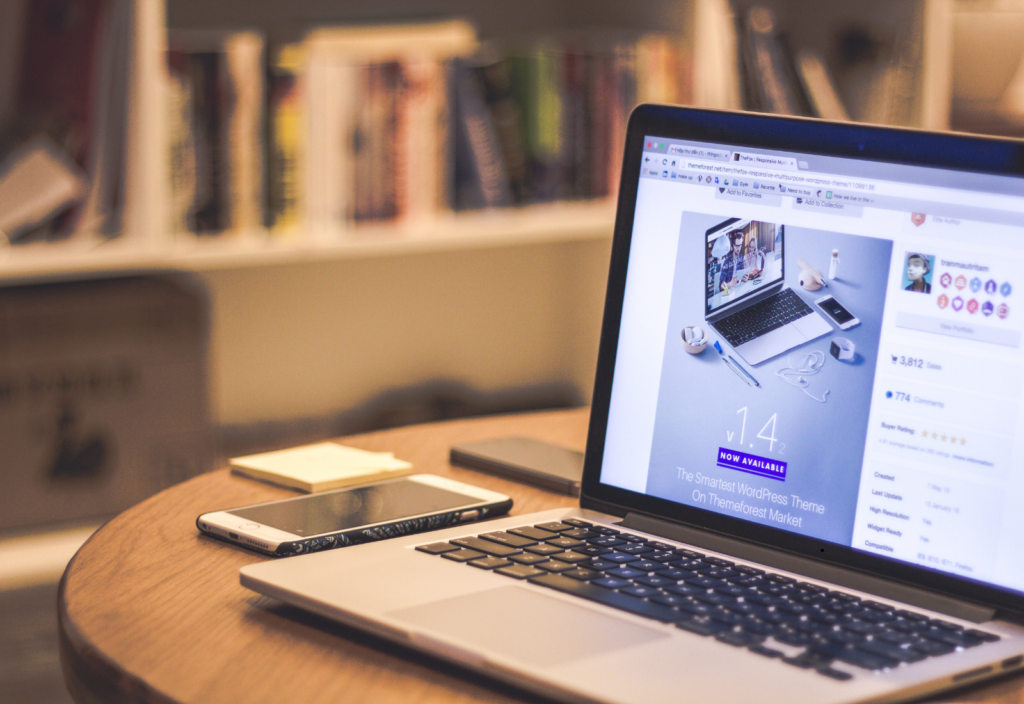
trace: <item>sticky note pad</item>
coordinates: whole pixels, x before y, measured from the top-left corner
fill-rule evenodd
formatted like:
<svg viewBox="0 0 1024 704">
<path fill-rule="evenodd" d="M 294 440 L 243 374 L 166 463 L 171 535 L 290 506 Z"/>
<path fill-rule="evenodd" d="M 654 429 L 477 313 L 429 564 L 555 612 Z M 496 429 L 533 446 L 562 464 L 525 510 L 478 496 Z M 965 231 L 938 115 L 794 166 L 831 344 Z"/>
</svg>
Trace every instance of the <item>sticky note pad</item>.
<svg viewBox="0 0 1024 704">
<path fill-rule="evenodd" d="M 288 487 L 308 492 L 317 492 L 412 474 L 412 464 L 395 458 L 391 452 L 371 452 L 330 442 L 314 444 L 230 459 L 230 464 L 233 472 Z"/>
</svg>

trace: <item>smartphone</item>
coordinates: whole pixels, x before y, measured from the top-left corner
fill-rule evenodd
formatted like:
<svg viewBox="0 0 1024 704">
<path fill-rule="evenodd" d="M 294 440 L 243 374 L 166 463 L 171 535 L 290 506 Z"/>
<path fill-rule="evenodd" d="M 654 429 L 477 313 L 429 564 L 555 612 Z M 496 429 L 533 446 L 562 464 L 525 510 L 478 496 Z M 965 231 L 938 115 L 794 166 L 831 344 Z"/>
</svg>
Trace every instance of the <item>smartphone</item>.
<svg viewBox="0 0 1024 704">
<path fill-rule="evenodd" d="M 527 437 L 503 437 L 458 445 L 452 448 L 450 454 L 451 463 L 497 474 L 574 496 L 579 496 L 584 457 L 583 453 Z"/>
<path fill-rule="evenodd" d="M 505 495 L 434 475 L 419 474 L 369 484 L 203 514 L 197 518 L 197 527 L 202 532 L 263 553 L 276 556 L 297 555 L 431 530 L 459 523 L 502 515 L 510 511 L 513 501 Z"/>
<path fill-rule="evenodd" d="M 843 330 L 847 330 L 854 327 L 861 322 L 831 295 L 827 295 L 820 298 L 815 301 L 816 305 Z"/>
</svg>

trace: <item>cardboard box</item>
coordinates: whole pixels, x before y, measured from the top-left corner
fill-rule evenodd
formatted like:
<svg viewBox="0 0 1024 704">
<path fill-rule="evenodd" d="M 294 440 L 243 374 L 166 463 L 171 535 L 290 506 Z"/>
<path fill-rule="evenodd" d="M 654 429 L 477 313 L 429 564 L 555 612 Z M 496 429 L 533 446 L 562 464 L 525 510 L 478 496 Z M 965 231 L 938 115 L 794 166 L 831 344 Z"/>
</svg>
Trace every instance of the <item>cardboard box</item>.
<svg viewBox="0 0 1024 704">
<path fill-rule="evenodd" d="M 0 504 L 0 530 L 113 515 L 164 488 L 212 468 L 207 382 L 208 308 L 203 292 L 183 278 L 155 276 L 0 288 Z"/>
</svg>

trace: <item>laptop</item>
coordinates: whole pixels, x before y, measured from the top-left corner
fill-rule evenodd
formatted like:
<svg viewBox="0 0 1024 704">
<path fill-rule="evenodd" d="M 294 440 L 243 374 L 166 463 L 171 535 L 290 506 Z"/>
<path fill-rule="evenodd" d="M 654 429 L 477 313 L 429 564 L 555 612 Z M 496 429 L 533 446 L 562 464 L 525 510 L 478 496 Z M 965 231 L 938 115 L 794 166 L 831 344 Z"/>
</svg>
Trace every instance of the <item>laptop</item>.
<svg viewBox="0 0 1024 704">
<path fill-rule="evenodd" d="M 758 115 L 647 105 L 636 108 L 629 121 L 579 507 L 518 516 L 243 567 L 240 582 L 249 589 L 545 696 L 564 701 L 643 703 L 678 700 L 767 703 L 901 701 L 1018 670 L 1024 665 L 1024 549 L 1024 472 L 1022 315 L 1017 298 L 1024 294 L 1024 146 L 1019 142 Z M 845 324 L 793 353 L 795 370 L 753 369 L 751 385 L 714 349 L 685 348 L 679 332 L 704 320 L 707 233 L 730 221 L 768 223 L 805 262 L 828 276 L 827 293 L 860 323 Z"/>
<path fill-rule="evenodd" d="M 693 236 L 693 244 L 706 248 L 706 320 L 749 365 L 756 365 L 816 338 L 832 332 L 832 326 L 785 282 L 785 224 L 730 218 L 706 231 L 703 244 Z M 809 274 L 805 281 L 816 291 L 823 285 Z M 679 233 L 683 237 L 692 233 Z"/>
</svg>

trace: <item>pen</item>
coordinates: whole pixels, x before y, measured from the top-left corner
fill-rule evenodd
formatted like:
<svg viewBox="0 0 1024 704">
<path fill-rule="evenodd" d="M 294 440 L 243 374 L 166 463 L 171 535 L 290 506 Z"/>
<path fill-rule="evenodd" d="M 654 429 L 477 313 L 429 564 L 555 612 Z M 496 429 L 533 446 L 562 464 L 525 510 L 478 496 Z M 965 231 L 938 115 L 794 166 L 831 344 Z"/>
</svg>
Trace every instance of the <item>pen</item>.
<svg viewBox="0 0 1024 704">
<path fill-rule="evenodd" d="M 727 358 L 723 356 L 721 359 L 744 383 L 750 386 L 750 383 L 744 375 L 741 369 L 733 363 Z"/>
<path fill-rule="evenodd" d="M 736 368 L 750 380 L 755 386 L 760 387 L 759 382 L 746 370 L 735 361 L 731 356 L 727 356 L 728 360 L 732 362 Z"/>
<path fill-rule="evenodd" d="M 739 366 L 731 356 L 725 355 L 724 351 L 721 346 L 719 341 L 715 341 L 713 345 L 718 352 L 723 362 L 749 386 L 751 381 L 759 387 L 759 383 L 748 373 Z"/>
</svg>

